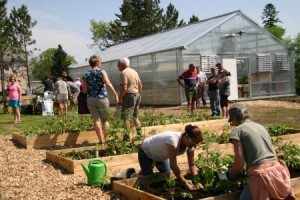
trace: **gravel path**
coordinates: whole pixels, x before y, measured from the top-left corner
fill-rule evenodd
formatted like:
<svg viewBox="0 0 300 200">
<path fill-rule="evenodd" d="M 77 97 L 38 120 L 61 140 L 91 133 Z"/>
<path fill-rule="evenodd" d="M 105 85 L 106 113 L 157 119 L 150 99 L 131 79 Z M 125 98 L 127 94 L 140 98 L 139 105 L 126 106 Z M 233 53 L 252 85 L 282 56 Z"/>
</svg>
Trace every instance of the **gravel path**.
<svg viewBox="0 0 300 200">
<path fill-rule="evenodd" d="M 45 161 L 45 150 L 29 150 L 15 146 L 11 140 L 11 136 L 0 136 L 0 199 L 6 200 L 7 199 L 33 200 L 37 199 L 40 200 L 44 199 L 51 200 L 67 200 L 78 200 L 82 199 L 86 200 L 101 199 L 118 199 L 114 193 L 102 192 L 101 188 L 86 186 L 86 177 L 72 174 L 63 174 L 61 170 L 52 166 L 52 164 Z"/>
</svg>

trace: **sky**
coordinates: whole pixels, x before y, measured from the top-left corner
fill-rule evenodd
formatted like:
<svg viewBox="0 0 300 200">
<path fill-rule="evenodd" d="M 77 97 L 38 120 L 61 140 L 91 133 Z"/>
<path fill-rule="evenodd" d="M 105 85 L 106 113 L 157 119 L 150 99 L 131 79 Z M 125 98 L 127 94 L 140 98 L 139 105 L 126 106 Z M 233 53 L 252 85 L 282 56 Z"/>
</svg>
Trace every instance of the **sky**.
<svg viewBox="0 0 300 200">
<path fill-rule="evenodd" d="M 90 22 L 93 18 L 97 21 L 101 20 L 107 22 L 117 19 L 116 14 L 120 14 L 120 10 L 123 0 L 8 0 L 6 7 L 8 15 L 13 7 L 18 8 L 23 5 L 27 6 L 29 13 L 33 20 L 37 20 L 37 25 L 32 29 L 33 33 L 32 38 L 36 40 L 36 44 L 29 47 L 31 49 L 37 48 L 41 50 L 34 52 L 33 56 L 36 56 L 49 48 L 57 48 L 59 44 L 63 47 L 67 54 L 74 56 L 78 64 L 83 63 L 85 59 L 94 54 L 100 52 L 95 49 L 88 48 L 92 42 L 92 34 L 90 30 Z M 211 0 L 207 1 L 201 0 L 161 0 L 160 6 L 165 12 L 167 7 L 171 2 L 179 12 L 179 20 L 183 18 L 186 23 L 193 14 L 201 20 L 230 12 L 240 10 L 250 18 L 262 26 L 262 22 L 261 18 L 263 10 L 268 3 L 272 3 L 278 12 L 278 18 L 283 22 L 277 25 L 282 26 L 286 31 L 285 37 L 295 38 L 300 31 L 300 23 L 296 20 L 300 5 L 300 0 L 275 0 L 271 1 L 261 0 L 230 0 L 226 1 L 220 0 Z"/>
</svg>

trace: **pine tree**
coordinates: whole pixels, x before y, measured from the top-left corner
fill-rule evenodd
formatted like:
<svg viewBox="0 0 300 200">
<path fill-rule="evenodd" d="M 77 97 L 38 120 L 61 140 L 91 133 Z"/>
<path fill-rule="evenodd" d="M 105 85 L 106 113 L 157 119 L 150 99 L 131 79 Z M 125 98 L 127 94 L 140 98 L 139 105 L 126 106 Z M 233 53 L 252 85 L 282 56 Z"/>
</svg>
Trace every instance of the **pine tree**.
<svg viewBox="0 0 300 200">
<path fill-rule="evenodd" d="M 193 17 L 190 17 L 188 24 L 195 23 L 195 22 L 199 22 L 200 21 L 198 17 L 194 15 L 191 16 Z"/>
<path fill-rule="evenodd" d="M 275 6 L 272 4 L 270 3 L 266 5 L 263 11 L 262 16 L 263 17 L 261 17 L 263 21 L 264 27 L 265 28 L 271 27 L 276 25 L 276 23 L 281 22 L 277 16 L 279 12 L 277 11 Z"/>
<path fill-rule="evenodd" d="M 26 6 L 22 5 L 21 7 L 17 9 L 14 6 L 13 8 L 10 15 L 11 31 L 13 33 L 12 42 L 12 47 L 13 59 L 16 61 L 22 61 L 24 57 L 25 59 L 25 63 L 27 69 L 27 73 L 28 81 L 27 79 L 28 88 L 30 88 L 31 87 L 30 82 L 30 76 L 28 62 L 28 57 L 30 53 L 31 52 L 27 49 L 29 45 L 35 44 L 35 40 L 31 40 L 32 33 L 32 29 L 36 24 L 37 22 L 31 18 L 30 14 L 29 14 Z"/>
<path fill-rule="evenodd" d="M 179 12 L 175 9 L 174 5 L 170 3 L 167 8 L 166 13 L 164 16 L 164 30 L 167 30 L 172 29 L 178 27 L 178 22 Z"/>
<path fill-rule="evenodd" d="M 52 75 L 54 79 L 58 79 L 57 78 L 62 76 L 62 72 L 64 71 L 68 73 L 69 69 L 68 66 L 72 63 L 68 58 L 68 56 L 66 52 L 64 51 L 62 46 L 60 45 L 58 45 L 58 47 L 55 52 L 53 58 L 52 56 L 53 61 L 53 65 L 51 68 L 51 75 Z"/>
<path fill-rule="evenodd" d="M 160 0 L 124 0 L 122 6 L 121 4 L 120 10 L 121 14 L 116 14 L 117 19 L 111 24 L 111 37 L 113 41 L 126 41 L 154 33 L 160 32 L 163 28 L 162 22 L 163 16 L 163 10 L 159 6 Z"/>
</svg>

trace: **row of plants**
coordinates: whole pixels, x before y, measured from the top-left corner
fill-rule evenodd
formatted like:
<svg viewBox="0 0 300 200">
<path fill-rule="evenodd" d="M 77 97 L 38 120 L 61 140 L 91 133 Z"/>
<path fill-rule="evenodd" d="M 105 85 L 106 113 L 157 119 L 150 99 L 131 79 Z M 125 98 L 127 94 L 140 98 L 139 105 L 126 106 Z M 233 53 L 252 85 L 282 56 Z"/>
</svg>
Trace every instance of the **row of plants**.
<svg viewBox="0 0 300 200">
<path fill-rule="evenodd" d="M 70 159 L 75 160 L 95 158 L 96 154 L 102 157 L 105 156 L 109 156 L 120 155 L 124 154 L 135 153 L 138 151 L 138 147 L 140 143 L 144 137 L 143 135 L 137 135 L 132 138 L 131 142 L 124 141 L 120 138 L 120 134 L 118 134 L 119 130 L 118 128 L 110 128 L 107 133 L 107 138 L 106 142 L 101 145 L 98 144 L 96 147 L 90 150 L 80 151 L 74 151 L 67 153 L 60 153 L 59 155 Z M 223 127 L 221 134 L 208 131 L 204 131 L 203 133 L 205 144 L 209 144 L 216 143 L 221 144 L 229 142 L 230 131 L 232 127 L 231 128 L 229 124 Z M 271 136 L 278 136 L 283 135 L 288 133 L 287 130 L 291 129 L 287 125 L 281 124 L 276 124 L 268 126 L 267 128 Z M 121 135 L 129 135 L 131 131 L 127 130 L 123 130 Z M 83 155 L 87 155 L 86 157 Z"/>
<path fill-rule="evenodd" d="M 69 112 L 67 116 L 48 116 L 48 120 L 43 124 L 37 124 L 20 133 L 25 136 L 33 135 L 40 136 L 55 134 L 70 133 L 74 132 L 87 131 L 93 130 L 93 124 L 92 119 L 90 115 L 79 115 L 73 112 Z M 210 117 L 207 111 L 202 111 L 198 113 L 191 116 L 186 116 L 182 115 L 181 117 L 176 117 L 172 115 L 165 115 L 164 113 L 160 112 L 145 111 L 143 115 L 140 118 L 143 127 L 160 125 L 164 125 L 180 123 L 193 122 L 214 119 L 218 119 L 221 117 Z M 120 129 L 124 126 L 122 120 L 113 118 L 113 114 L 111 110 L 110 115 L 109 123 L 110 121 L 110 127 Z"/>
</svg>

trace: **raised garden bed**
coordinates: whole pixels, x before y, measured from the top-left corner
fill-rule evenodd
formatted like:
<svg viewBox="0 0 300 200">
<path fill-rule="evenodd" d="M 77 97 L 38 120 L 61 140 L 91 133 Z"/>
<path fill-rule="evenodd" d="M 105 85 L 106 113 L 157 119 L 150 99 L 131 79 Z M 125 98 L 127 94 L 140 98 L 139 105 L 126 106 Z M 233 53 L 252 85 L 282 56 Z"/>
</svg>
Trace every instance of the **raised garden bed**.
<svg viewBox="0 0 300 200">
<path fill-rule="evenodd" d="M 90 159 L 73 160 L 62 155 L 62 154 L 66 154 L 72 152 L 78 152 L 89 151 L 89 153 L 95 149 L 95 146 L 90 146 L 88 147 L 84 147 L 68 149 L 49 151 L 46 152 L 46 159 L 50 161 L 59 165 L 65 169 L 70 173 L 80 174 L 84 175 L 84 171 L 82 170 L 81 163 L 88 164 Z M 108 156 L 101 156 L 100 152 L 100 157 L 106 164 L 109 170 L 112 172 L 121 168 L 128 168 L 130 167 L 139 168 L 137 153 L 132 153 L 120 155 Z M 233 147 L 231 143 L 219 144 L 213 143 L 209 145 L 209 150 L 222 152 L 224 154 L 233 154 Z M 285 135 L 279 136 L 283 142 L 291 142 L 294 144 L 300 144 L 300 133 L 294 133 L 296 134 Z M 177 157 L 178 163 L 187 163 L 186 155 L 185 154 Z M 202 148 L 197 148 L 195 151 L 195 156 L 196 156 L 203 151 Z M 103 145 L 102 150 L 106 148 Z M 96 153 L 95 156 L 96 158 Z"/>
<path fill-rule="evenodd" d="M 31 135 L 25 136 L 20 133 L 12 133 L 12 139 L 24 146 L 28 149 L 38 149 L 51 147 L 55 146 L 59 146 L 81 144 L 94 144 L 100 141 L 94 131 L 84 131 L 80 132 L 74 133 L 52 134 L 39 136 L 35 135 Z M 220 119 L 216 120 L 212 120 L 196 122 L 185 123 L 164 125 L 156 126 L 143 127 L 142 130 L 144 137 L 147 137 L 154 134 L 168 130 L 177 131 L 182 131 L 187 124 L 191 124 L 199 126 L 202 130 L 213 131 L 218 131 L 222 130 L 222 128 L 228 124 L 226 119 Z M 132 129 L 132 130 L 135 136 L 135 129 Z M 122 129 L 119 130 L 122 131 Z"/>
<path fill-rule="evenodd" d="M 129 200 L 138 200 L 142 199 L 155 200 L 162 200 L 167 199 L 160 196 L 145 191 L 144 192 L 142 188 L 149 188 L 149 186 L 162 181 L 170 178 L 174 178 L 174 175 L 171 173 L 166 173 L 164 174 L 159 174 L 159 179 L 156 175 L 141 177 L 132 178 L 123 180 L 115 181 L 113 183 L 113 190 L 119 192 L 123 195 Z M 210 200 L 237 200 L 239 199 L 240 191 L 239 192 L 235 192 L 231 194 L 221 195 L 217 196 L 203 197 L 196 198 L 197 192 L 194 192 L 193 199 Z M 290 180 L 297 200 L 298 199 L 300 198 L 300 178 L 294 178 Z M 158 194 L 163 194 L 163 192 L 158 192 Z M 181 192 L 177 191 L 176 191 L 177 194 Z M 161 191 L 162 187 L 158 190 Z"/>
<path fill-rule="evenodd" d="M 19 133 L 13 133 L 12 135 L 12 139 L 16 141 L 23 146 L 28 149 L 38 149 L 47 148 L 55 146 L 75 145 L 76 144 L 94 144 L 98 142 L 99 142 L 99 140 L 95 132 L 96 131 L 81 131 L 83 132 L 72 133 L 54 134 L 43 136 L 25 136 Z"/>
</svg>

